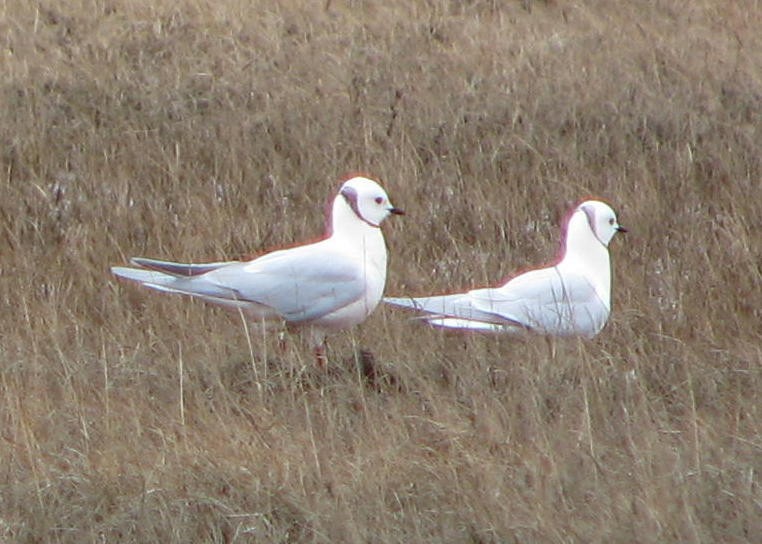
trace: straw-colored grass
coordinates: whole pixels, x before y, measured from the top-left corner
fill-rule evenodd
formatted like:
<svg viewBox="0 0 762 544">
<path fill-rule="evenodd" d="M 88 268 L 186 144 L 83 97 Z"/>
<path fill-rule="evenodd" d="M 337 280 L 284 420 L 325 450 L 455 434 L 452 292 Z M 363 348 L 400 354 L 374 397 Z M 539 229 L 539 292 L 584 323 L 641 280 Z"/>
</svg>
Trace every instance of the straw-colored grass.
<svg viewBox="0 0 762 544">
<path fill-rule="evenodd" d="M 0 542 L 534 542 L 743 543 L 762 539 L 762 242 L 762 7 L 755 1 L 407 1 L 248 2 L 241 0 L 39 0 L 0 2 L 0 301 Z M 390 252 L 387 294 L 426 294 L 489 284 L 556 256 L 564 212 L 590 194 L 608 200 L 631 232 L 613 241 L 613 319 L 594 341 L 446 335 L 410 322 L 408 314 L 381 307 L 362 327 L 331 337 L 328 372 L 313 368 L 308 347 L 295 335 L 282 353 L 276 337 L 252 329 L 251 351 L 239 316 L 178 297 L 165 296 L 115 281 L 107 268 L 137 255 L 197 262 L 233 258 L 320 236 L 338 178 L 357 170 L 381 178 L 394 203 L 409 213 L 384 225 Z"/>
</svg>

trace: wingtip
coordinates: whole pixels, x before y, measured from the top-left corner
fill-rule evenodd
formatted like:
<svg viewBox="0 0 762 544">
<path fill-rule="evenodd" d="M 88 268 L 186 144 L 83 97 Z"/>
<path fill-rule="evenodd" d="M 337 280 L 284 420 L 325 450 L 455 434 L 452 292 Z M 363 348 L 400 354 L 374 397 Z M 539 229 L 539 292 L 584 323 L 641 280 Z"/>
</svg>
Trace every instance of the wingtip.
<svg viewBox="0 0 762 544">
<path fill-rule="evenodd" d="M 149 268 L 150 259 L 145 258 L 141 257 L 131 257 L 129 261 L 131 265 L 143 268 Z"/>
<path fill-rule="evenodd" d="M 123 266 L 110 266 L 110 272 L 119 279 L 133 281 L 138 281 L 133 277 L 135 269 Z"/>
<path fill-rule="evenodd" d="M 418 307 L 417 302 L 416 304 L 415 299 L 406 297 L 384 297 L 383 300 L 387 304 L 399 307 L 417 309 Z"/>
</svg>

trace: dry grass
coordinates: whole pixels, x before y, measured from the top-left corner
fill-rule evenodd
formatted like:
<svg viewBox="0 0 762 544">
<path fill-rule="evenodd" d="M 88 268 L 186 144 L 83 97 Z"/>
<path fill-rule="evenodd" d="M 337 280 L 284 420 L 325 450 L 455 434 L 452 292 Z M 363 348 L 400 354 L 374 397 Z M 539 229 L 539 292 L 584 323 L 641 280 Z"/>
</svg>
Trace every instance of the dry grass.
<svg viewBox="0 0 762 544">
<path fill-rule="evenodd" d="M 0 3 L 1 103 L 0 316 L 0 540 L 20 542 L 758 542 L 762 531 L 762 328 L 762 33 L 762 9 L 757 2 L 587 1 L 278 2 L 133 0 L 41 1 Z M 378 175 L 408 216 L 385 226 L 391 253 L 388 294 L 417 294 L 487 283 L 554 256 L 560 217 L 569 204 L 592 194 L 610 200 L 632 233 L 614 241 L 614 319 L 594 342 L 556 342 L 554 359 L 545 340 L 447 336 L 407 323 L 406 315 L 382 308 L 365 325 L 331 340 L 332 371 L 324 376 L 310 367 L 309 353 L 298 341 L 279 355 L 274 339 L 254 337 L 252 355 L 238 317 L 185 300 L 115 283 L 107 268 L 135 254 L 199 261 L 234 257 L 319 235 L 326 203 L 341 176 L 356 169 Z M 371 356 L 375 358 L 373 381 L 361 372 Z"/>
</svg>

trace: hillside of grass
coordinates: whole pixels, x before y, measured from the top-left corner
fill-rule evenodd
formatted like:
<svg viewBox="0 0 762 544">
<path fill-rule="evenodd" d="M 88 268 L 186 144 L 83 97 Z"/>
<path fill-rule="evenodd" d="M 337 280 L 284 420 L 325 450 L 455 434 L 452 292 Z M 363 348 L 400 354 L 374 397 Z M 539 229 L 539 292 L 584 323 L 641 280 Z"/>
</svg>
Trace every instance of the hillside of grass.
<svg viewBox="0 0 762 544">
<path fill-rule="evenodd" d="M 248 2 L 240 0 L 39 0 L 0 4 L 0 402 L 0 542 L 180 542 L 753 543 L 762 535 L 762 241 L 762 7 L 752 1 L 404 1 Z M 424 327 L 405 313 L 381 306 L 363 325 L 329 338 L 328 370 L 315 369 L 308 345 L 298 333 L 288 334 L 285 351 L 276 332 L 264 333 L 223 310 L 116 281 L 108 268 L 139 256 L 198 262 L 234 259 L 322 236 L 327 203 L 351 171 L 373 175 L 407 214 L 383 224 L 390 255 L 387 295 L 431 294 L 486 285 L 557 257 L 564 214 L 590 195 L 608 201 L 630 232 L 612 241 L 613 311 L 608 325 L 593 341 L 447 334 Z"/>
</svg>

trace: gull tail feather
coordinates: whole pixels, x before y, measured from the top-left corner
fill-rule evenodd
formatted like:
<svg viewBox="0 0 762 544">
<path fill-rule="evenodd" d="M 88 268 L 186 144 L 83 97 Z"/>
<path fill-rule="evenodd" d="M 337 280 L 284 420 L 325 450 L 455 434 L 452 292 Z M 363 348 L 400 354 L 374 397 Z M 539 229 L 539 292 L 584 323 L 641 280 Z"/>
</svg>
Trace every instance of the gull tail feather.
<svg viewBox="0 0 762 544">
<path fill-rule="evenodd" d="M 111 267 L 112 273 L 121 278 L 136 282 L 148 288 L 162 292 L 184 295 L 198 298 L 208 302 L 221 305 L 226 307 L 245 310 L 250 309 L 252 303 L 237 296 L 235 291 L 227 289 L 204 282 L 202 278 L 189 278 L 165 273 L 154 270 L 148 270 L 125 267 Z"/>
<path fill-rule="evenodd" d="M 444 329 L 452 329 L 490 333 L 520 333 L 527 329 L 516 325 L 491 323 L 466 319 L 442 316 L 424 316 L 418 319 L 423 319 L 426 323 L 435 328 Z"/>
<path fill-rule="evenodd" d="M 177 282 L 177 277 L 169 274 L 152 270 L 146 270 L 124 267 L 112 267 L 111 270 L 113 274 L 121 278 L 139 283 L 149 288 L 165 292 L 183 294 L 188 294 L 183 290 L 171 287 L 172 283 Z"/>
</svg>

